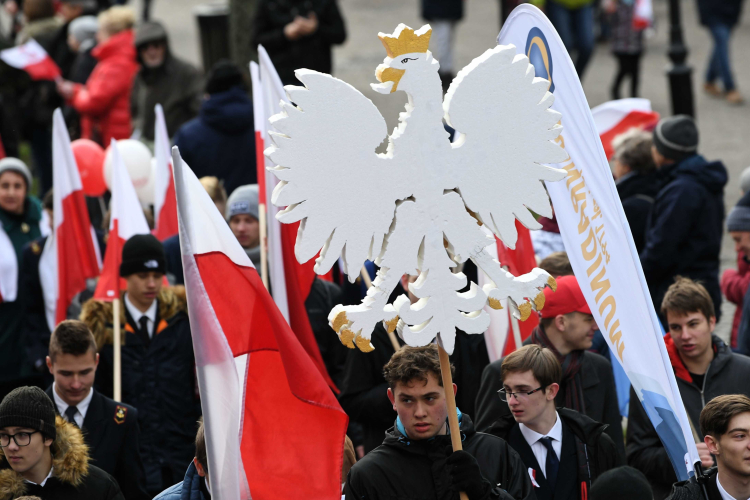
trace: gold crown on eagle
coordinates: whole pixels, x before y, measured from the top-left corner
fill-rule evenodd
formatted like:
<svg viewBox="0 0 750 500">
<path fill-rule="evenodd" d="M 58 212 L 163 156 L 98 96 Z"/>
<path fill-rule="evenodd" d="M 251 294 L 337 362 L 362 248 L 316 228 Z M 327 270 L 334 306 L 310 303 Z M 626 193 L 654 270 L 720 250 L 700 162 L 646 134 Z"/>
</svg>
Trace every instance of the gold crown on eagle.
<svg viewBox="0 0 750 500">
<path fill-rule="evenodd" d="M 404 54 L 413 53 L 423 53 L 427 52 L 432 29 L 429 25 L 425 25 L 416 32 L 411 28 L 401 23 L 396 29 L 392 35 L 380 32 L 378 36 L 385 48 L 388 57 L 393 58 Z"/>
</svg>

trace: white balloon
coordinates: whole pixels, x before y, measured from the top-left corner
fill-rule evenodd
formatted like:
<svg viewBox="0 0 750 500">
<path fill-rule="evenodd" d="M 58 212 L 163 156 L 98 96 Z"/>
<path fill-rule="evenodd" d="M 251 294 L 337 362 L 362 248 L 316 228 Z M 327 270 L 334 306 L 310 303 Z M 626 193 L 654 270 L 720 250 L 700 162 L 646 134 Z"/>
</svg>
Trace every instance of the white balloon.
<svg viewBox="0 0 750 500">
<path fill-rule="evenodd" d="M 136 190 L 142 189 L 148 182 L 151 175 L 151 164 L 152 156 L 147 146 L 139 141 L 130 139 L 126 139 L 117 141 L 117 146 L 123 162 Z M 112 160 L 111 147 L 107 148 L 104 164 L 104 171 L 105 183 L 111 192 L 112 172 Z"/>
<path fill-rule="evenodd" d="M 144 209 L 147 208 L 154 204 L 155 200 L 155 188 L 156 166 L 156 159 L 152 157 L 150 168 L 150 174 L 146 183 L 141 188 L 136 188 L 136 193 Z"/>
</svg>

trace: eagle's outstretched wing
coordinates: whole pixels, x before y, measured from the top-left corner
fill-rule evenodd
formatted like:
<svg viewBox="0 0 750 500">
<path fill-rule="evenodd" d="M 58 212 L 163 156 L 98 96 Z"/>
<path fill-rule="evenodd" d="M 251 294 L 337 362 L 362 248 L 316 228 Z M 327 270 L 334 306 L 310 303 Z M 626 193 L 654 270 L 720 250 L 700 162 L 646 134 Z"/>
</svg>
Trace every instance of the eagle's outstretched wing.
<svg viewBox="0 0 750 500">
<path fill-rule="evenodd" d="M 365 259 L 378 257 L 393 220 L 397 200 L 409 196 L 408 188 L 399 177 L 399 169 L 390 152 L 378 155 L 374 152 L 387 136 L 386 122 L 373 103 L 352 86 L 327 74 L 301 68 L 295 75 L 306 87 L 286 85 L 285 89 L 293 105 L 282 104 L 283 111 L 269 120 L 279 133 L 271 133 L 274 145 L 266 150 L 266 155 L 278 166 L 270 169 L 281 181 L 274 190 L 272 201 L 274 205 L 288 208 L 278 213 L 278 219 L 285 224 L 301 220 L 295 249 L 297 260 L 304 263 L 321 251 L 314 270 L 320 274 L 326 273 L 341 254 L 350 277 L 356 278 Z"/>
<path fill-rule="evenodd" d="M 462 166 L 455 170 L 454 184 L 445 189 L 457 188 L 467 207 L 509 247 L 514 248 L 517 237 L 515 217 L 529 229 L 539 229 L 539 225 L 527 208 L 547 217 L 552 215 L 548 198 L 541 181 L 555 181 L 563 178 L 566 172 L 541 165 L 545 163 L 560 163 L 568 157 L 565 151 L 554 142 L 562 130 L 559 124 L 562 115 L 550 109 L 554 99 L 553 95 L 547 91 L 548 81 L 534 76 L 534 69 L 526 56 L 517 55 L 514 45 L 491 48 L 459 72 L 447 92 L 444 103 L 447 122 L 461 134 L 454 144 L 452 164 Z"/>
</svg>

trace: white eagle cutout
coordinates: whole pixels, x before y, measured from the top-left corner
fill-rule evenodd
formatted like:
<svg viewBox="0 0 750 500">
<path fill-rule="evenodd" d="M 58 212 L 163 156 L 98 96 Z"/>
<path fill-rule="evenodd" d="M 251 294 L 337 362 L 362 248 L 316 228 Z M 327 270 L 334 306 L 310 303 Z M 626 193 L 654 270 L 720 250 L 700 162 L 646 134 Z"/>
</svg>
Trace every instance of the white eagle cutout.
<svg viewBox="0 0 750 500">
<path fill-rule="evenodd" d="M 371 86 L 380 93 L 407 92 L 408 101 L 392 134 L 388 136 L 385 121 L 373 103 L 351 85 L 330 75 L 301 68 L 294 73 L 305 86 L 285 86 L 291 104 L 282 102 L 282 112 L 271 117 L 273 145 L 264 152 L 276 166 L 270 169 L 280 180 L 271 197 L 274 205 L 287 208 L 276 215 L 283 224 L 301 221 L 295 248 L 296 258 L 303 263 L 320 253 L 314 269 L 319 275 L 327 272 L 341 255 L 345 271 L 353 282 L 367 258 L 381 267 L 361 305 L 334 307 L 328 320 L 345 346 L 371 352 L 370 338 L 377 322 L 382 321 L 389 332 L 395 330 L 408 345 L 423 346 L 436 338 L 449 354 L 453 351 L 456 328 L 473 335 L 485 332 L 490 320 L 483 306 L 499 308 L 506 297 L 514 315 L 523 320 L 544 305 L 543 287 L 555 287 L 554 279 L 539 268 L 515 278 L 484 250 L 494 241 L 480 226 L 485 225 L 511 249 L 516 242 L 515 218 L 531 230 L 541 228 L 530 211 L 549 217 L 553 214 L 542 181 L 562 180 L 566 172 L 542 164 L 563 162 L 568 156 L 555 141 L 561 131 L 560 114 L 550 109 L 554 99 L 547 80 L 536 77 L 527 56 L 517 55 L 514 45 L 491 48 L 458 73 L 443 100 L 437 62 L 428 49 L 431 28 L 427 24 L 416 32 L 401 23 L 392 35 L 379 34 L 388 56 L 375 72 L 379 83 Z M 450 270 L 470 258 L 493 281 L 481 289 L 473 282 L 465 293 L 457 293 L 467 285 L 467 276 Z M 408 288 L 419 299 L 413 306 L 404 294 L 388 305 L 388 298 L 403 274 L 420 275 Z M 458 135 L 452 144 L 442 122 L 443 117 Z M 387 153 L 374 152 L 387 136 Z"/>
</svg>

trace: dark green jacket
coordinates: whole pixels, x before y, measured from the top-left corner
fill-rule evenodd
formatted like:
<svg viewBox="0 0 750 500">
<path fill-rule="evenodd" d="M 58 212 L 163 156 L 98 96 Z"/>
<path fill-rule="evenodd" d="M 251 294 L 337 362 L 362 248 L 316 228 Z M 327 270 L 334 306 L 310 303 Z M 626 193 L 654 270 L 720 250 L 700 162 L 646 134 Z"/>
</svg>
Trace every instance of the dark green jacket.
<svg viewBox="0 0 750 500">
<path fill-rule="evenodd" d="M 23 297 L 23 290 L 19 289 L 17 299 L 13 302 L 0 302 L 0 383 L 23 378 L 31 373 L 25 362 L 25 345 L 20 328 L 22 316 L 19 312 L 19 305 Z M 25 209 L 23 215 L 14 215 L 0 209 L 0 224 L 13 245 L 20 270 L 22 250 L 23 246 L 41 236 L 40 223 L 42 212 L 41 204 L 37 198 L 28 195 L 25 204 Z"/>
</svg>

